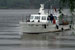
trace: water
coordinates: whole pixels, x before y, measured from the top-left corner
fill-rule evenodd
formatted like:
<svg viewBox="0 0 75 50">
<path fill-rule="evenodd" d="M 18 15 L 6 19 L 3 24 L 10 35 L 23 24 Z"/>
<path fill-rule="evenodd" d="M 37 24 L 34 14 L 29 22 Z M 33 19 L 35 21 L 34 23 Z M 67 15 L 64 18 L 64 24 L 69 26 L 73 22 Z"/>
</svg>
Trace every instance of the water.
<svg viewBox="0 0 75 50">
<path fill-rule="evenodd" d="M 20 10 L 22 9 L 18 10 L 20 9 L 16 10 L 17 9 L 13 10 L 9 9 L 11 10 L 0 10 L 0 50 L 72 50 L 70 49 L 74 50 L 75 48 L 75 38 L 74 34 L 71 34 L 73 30 L 61 32 L 49 33 L 34 34 L 24 34 L 23 37 L 20 31 L 19 22 L 20 21 L 22 21 L 22 17 L 24 17 L 24 21 L 26 17 L 27 16 L 32 13 L 36 13 L 39 11 L 35 9 L 31 10 L 26 9 Z"/>
</svg>

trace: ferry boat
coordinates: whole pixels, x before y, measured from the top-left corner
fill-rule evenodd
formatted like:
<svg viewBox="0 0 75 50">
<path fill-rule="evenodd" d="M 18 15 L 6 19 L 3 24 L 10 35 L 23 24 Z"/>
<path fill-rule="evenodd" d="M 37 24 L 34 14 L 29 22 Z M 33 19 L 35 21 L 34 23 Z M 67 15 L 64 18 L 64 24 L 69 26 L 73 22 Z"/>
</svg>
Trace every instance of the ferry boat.
<svg viewBox="0 0 75 50">
<path fill-rule="evenodd" d="M 44 6 L 44 4 L 41 4 L 39 11 L 39 13 L 37 14 L 32 14 L 30 15 L 30 19 L 28 20 L 25 21 L 27 22 L 21 21 L 20 24 L 21 32 L 24 33 L 42 33 L 55 32 L 57 31 L 69 29 L 71 26 L 69 24 L 65 25 L 60 25 L 59 22 L 59 16 L 62 15 L 58 12 L 54 12 L 50 14 L 49 13 L 45 13 Z M 47 17 L 50 17 L 51 14 L 53 16 L 53 20 L 51 22 L 50 18 Z"/>
</svg>

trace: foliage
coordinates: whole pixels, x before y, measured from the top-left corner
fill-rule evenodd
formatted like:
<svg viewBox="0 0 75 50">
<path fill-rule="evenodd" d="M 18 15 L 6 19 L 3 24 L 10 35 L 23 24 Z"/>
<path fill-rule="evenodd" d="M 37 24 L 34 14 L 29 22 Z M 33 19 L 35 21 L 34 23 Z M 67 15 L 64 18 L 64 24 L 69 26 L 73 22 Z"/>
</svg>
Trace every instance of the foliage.
<svg viewBox="0 0 75 50">
<path fill-rule="evenodd" d="M 56 5 L 58 5 L 58 1 L 53 0 L 48 1 L 50 0 L 0 0 L 0 8 L 3 9 L 23 9 L 21 8 L 25 9 L 23 8 L 28 9 L 38 9 L 40 6 L 40 4 L 45 4 L 45 8 L 49 8 L 49 5 L 54 4 L 54 5 L 51 5 L 55 7 L 55 6 L 58 7 L 60 7 Z M 55 1 L 55 4 L 53 2 Z"/>
<path fill-rule="evenodd" d="M 44 3 L 46 0 L 0 0 L 0 7 L 1 9 L 4 8 L 2 9 L 7 8 L 11 9 L 16 8 L 38 8 L 40 3 Z"/>
<path fill-rule="evenodd" d="M 75 0 L 60 0 L 59 4 L 60 3 L 62 4 L 60 4 L 62 8 L 65 7 L 69 6 L 67 7 L 69 7 L 71 12 L 73 12 L 75 7 Z"/>
</svg>

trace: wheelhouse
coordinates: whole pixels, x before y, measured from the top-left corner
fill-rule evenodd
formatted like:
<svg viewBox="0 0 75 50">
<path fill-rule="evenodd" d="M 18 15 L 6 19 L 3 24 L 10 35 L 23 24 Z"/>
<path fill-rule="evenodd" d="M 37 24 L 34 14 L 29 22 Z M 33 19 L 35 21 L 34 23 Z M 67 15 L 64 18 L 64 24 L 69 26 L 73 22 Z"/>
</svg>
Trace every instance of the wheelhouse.
<svg viewBox="0 0 75 50">
<path fill-rule="evenodd" d="M 48 22 L 47 19 L 48 15 L 41 15 L 35 14 L 34 16 L 34 14 L 30 16 L 30 22 Z"/>
</svg>

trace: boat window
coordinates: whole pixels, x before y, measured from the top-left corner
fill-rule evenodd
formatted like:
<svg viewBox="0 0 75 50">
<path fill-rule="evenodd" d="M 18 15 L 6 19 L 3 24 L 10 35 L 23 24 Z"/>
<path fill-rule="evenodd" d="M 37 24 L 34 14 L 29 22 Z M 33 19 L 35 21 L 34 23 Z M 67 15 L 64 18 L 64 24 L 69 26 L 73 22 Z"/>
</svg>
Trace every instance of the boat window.
<svg viewBox="0 0 75 50">
<path fill-rule="evenodd" d="M 31 16 L 30 19 L 33 19 L 33 16 Z"/>
<path fill-rule="evenodd" d="M 35 16 L 35 19 L 40 19 L 40 16 Z"/>
<path fill-rule="evenodd" d="M 46 17 L 44 16 L 42 16 L 42 20 L 46 20 Z"/>
</svg>

